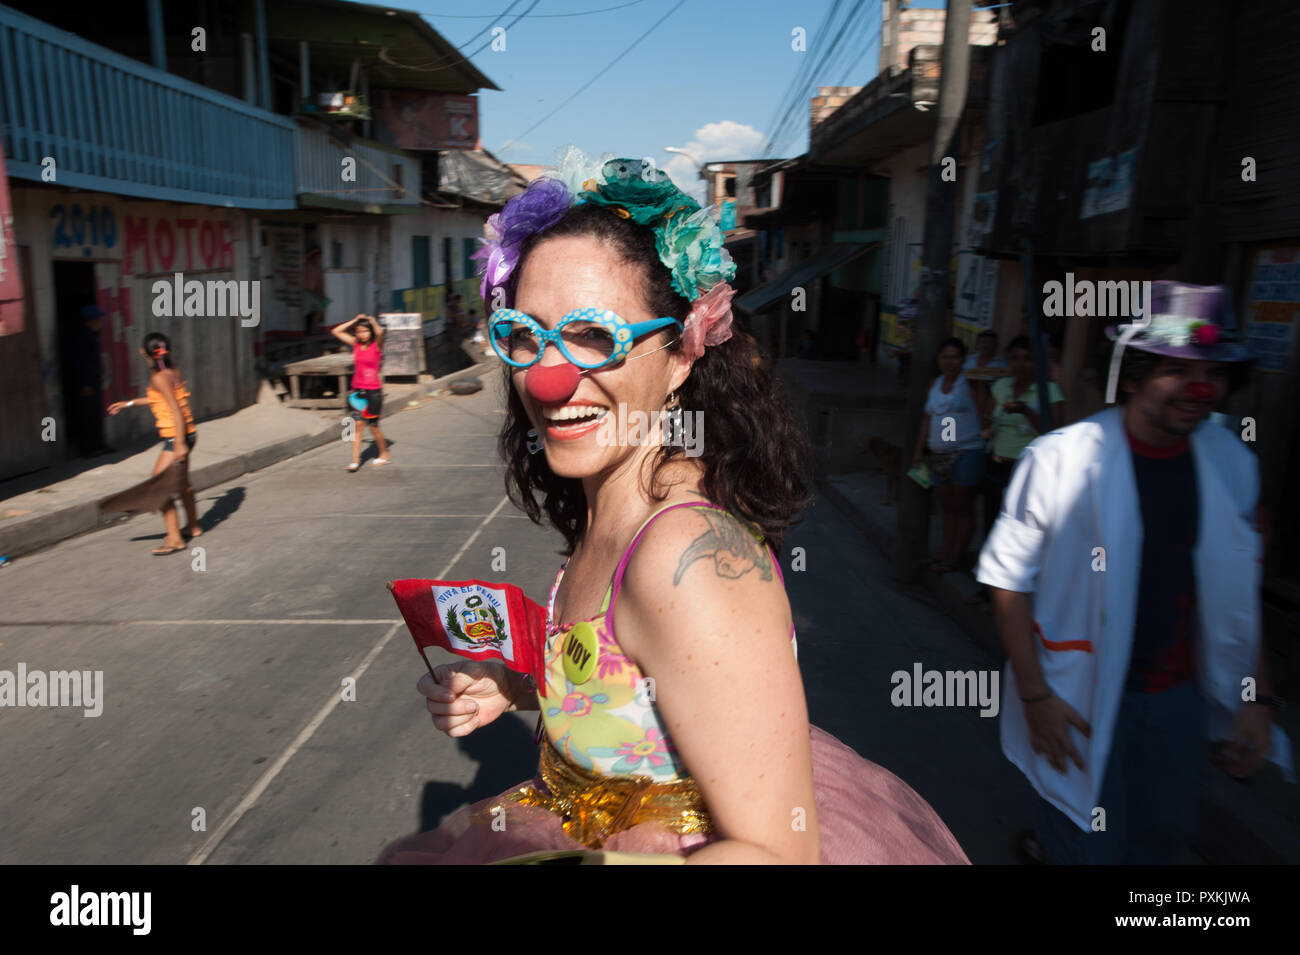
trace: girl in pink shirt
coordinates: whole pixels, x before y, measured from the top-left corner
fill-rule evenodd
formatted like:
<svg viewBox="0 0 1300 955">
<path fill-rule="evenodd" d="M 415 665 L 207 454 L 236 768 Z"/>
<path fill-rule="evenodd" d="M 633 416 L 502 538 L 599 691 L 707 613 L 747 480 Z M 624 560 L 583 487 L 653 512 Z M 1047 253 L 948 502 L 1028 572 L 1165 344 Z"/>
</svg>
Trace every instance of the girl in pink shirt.
<svg viewBox="0 0 1300 955">
<path fill-rule="evenodd" d="M 382 382 L 380 377 L 383 331 L 382 326 L 366 315 L 360 314 L 352 320 L 333 329 L 332 334 L 353 347 L 354 371 L 352 389 L 365 400 L 366 405 L 359 413 L 359 418 L 371 431 L 380 451 L 372 462 L 372 466 L 383 466 L 389 463 L 386 442 L 378 423 L 382 408 Z M 356 472 L 360 467 L 361 429 L 354 431 L 351 462 L 346 469 L 350 472 Z"/>
</svg>

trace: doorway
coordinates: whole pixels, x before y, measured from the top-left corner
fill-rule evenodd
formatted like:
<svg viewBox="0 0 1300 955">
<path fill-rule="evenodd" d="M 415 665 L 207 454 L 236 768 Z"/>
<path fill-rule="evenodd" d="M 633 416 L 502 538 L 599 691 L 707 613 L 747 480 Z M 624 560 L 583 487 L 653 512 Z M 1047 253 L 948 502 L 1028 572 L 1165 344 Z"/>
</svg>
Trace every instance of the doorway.
<svg viewBox="0 0 1300 955">
<path fill-rule="evenodd" d="M 60 378 L 64 412 L 64 424 L 70 443 L 77 456 L 91 457 L 110 451 L 104 443 L 103 430 L 104 411 L 102 389 L 103 377 L 102 370 L 101 319 L 84 315 L 83 310 L 96 303 L 93 263 L 55 261 L 53 265 Z"/>
</svg>

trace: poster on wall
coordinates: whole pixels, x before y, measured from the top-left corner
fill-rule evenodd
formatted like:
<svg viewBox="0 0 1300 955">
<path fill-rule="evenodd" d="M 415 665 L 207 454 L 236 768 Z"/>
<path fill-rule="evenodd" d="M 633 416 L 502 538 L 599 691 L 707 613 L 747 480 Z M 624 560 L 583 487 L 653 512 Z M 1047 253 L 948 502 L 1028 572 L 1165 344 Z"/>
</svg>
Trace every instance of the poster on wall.
<svg viewBox="0 0 1300 955">
<path fill-rule="evenodd" d="M 410 90 L 386 90 L 376 90 L 374 117 L 376 140 L 383 144 L 404 149 L 474 149 L 478 140 L 478 102 L 476 96 L 439 94 Z"/>
<path fill-rule="evenodd" d="M 997 260 L 969 252 L 959 252 L 958 257 L 958 275 L 956 293 L 954 301 L 954 319 L 981 329 L 992 328 L 997 274 Z"/>
<path fill-rule="evenodd" d="M 269 227 L 265 229 L 267 237 L 268 282 L 262 287 L 270 289 L 264 296 L 266 319 L 264 326 L 268 332 L 300 332 L 302 328 L 302 309 L 304 301 L 304 269 L 306 265 L 302 229 L 296 226 Z"/>
<path fill-rule="evenodd" d="M 1127 209 L 1131 200 L 1136 149 L 1131 149 L 1112 156 L 1103 157 L 1088 164 L 1085 188 L 1083 193 L 1080 218 L 1084 219 Z"/>
<path fill-rule="evenodd" d="M 0 336 L 20 333 L 23 329 L 23 291 L 16 244 L 13 227 L 13 217 L 2 143 L 0 143 Z"/>
<path fill-rule="evenodd" d="M 1300 323 L 1300 247 L 1262 249 L 1256 255 L 1255 266 L 1247 295 L 1248 344 L 1255 359 L 1255 369 L 1262 372 L 1279 373 L 1285 371 L 1292 349 L 1296 326 Z"/>
</svg>

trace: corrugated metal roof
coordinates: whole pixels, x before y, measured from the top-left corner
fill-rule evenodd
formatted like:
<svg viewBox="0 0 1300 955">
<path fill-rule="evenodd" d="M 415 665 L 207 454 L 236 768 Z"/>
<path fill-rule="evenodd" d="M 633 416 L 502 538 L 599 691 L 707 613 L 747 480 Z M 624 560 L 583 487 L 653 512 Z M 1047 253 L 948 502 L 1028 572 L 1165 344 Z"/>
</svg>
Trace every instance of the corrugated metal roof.
<svg viewBox="0 0 1300 955">
<path fill-rule="evenodd" d="M 796 287 L 803 286 L 827 273 L 840 267 L 867 252 L 880 247 L 880 242 L 868 243 L 839 243 L 824 248 L 804 263 L 782 274 L 774 280 L 735 299 L 733 305 L 744 312 L 752 314 L 757 312 L 790 293 Z"/>
</svg>

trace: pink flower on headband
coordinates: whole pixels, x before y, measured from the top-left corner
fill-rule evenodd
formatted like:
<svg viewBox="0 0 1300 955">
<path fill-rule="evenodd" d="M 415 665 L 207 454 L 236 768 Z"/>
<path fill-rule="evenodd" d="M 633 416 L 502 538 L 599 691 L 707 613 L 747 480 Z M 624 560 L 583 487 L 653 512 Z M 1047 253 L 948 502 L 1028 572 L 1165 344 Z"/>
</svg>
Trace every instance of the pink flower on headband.
<svg viewBox="0 0 1300 955">
<path fill-rule="evenodd" d="M 732 337 L 732 325 L 733 319 L 731 302 L 736 290 L 725 282 L 716 282 L 710 290 L 695 299 L 684 325 L 682 337 L 685 355 L 693 361 L 703 355 L 706 346 L 718 345 Z"/>
</svg>

